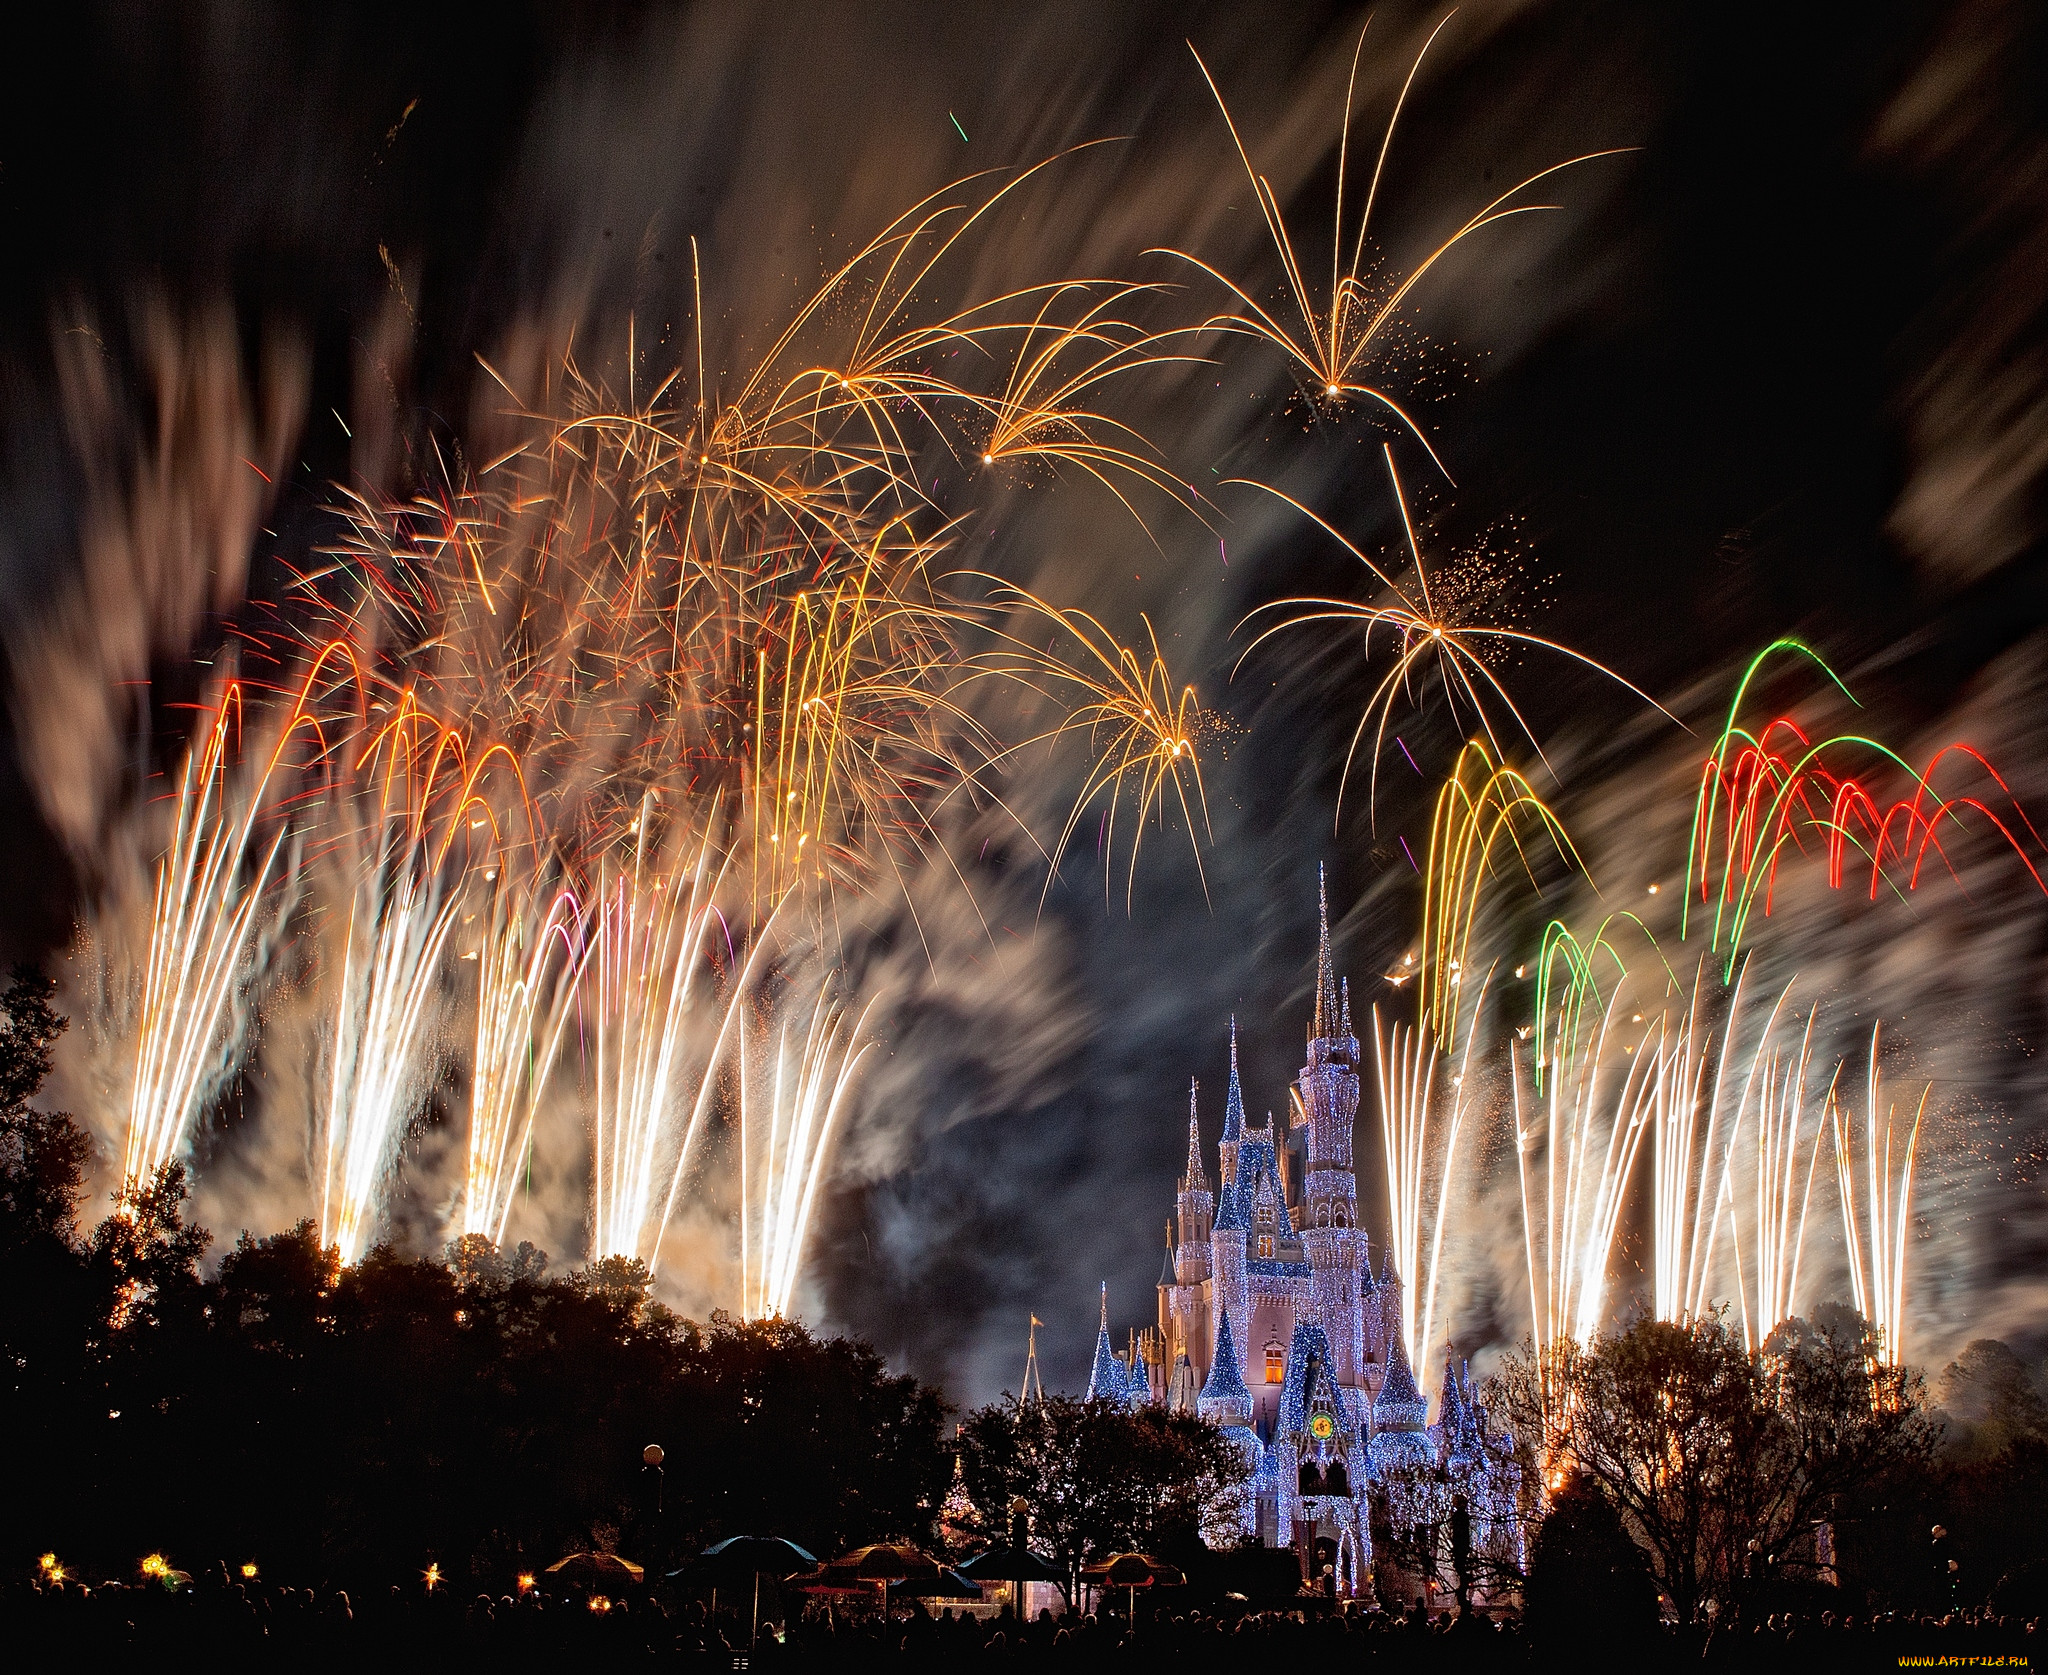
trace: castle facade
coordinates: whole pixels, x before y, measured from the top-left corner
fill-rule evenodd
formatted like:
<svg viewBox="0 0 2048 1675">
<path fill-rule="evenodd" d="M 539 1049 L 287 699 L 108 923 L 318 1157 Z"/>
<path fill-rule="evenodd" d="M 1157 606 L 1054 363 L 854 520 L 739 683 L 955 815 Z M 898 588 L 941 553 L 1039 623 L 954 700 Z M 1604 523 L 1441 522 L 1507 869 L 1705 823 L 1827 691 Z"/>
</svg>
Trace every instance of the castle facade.
<svg viewBox="0 0 2048 1675">
<path fill-rule="evenodd" d="M 1360 1098 L 1360 1046 L 1352 1027 L 1348 986 L 1333 971 L 1325 903 L 1320 915 L 1316 989 L 1304 1063 L 1289 1092 L 1287 1122 L 1246 1123 L 1232 1022 L 1230 1077 L 1212 1191 L 1192 1089 L 1186 1158 L 1157 1289 L 1157 1320 L 1118 1354 L 1110 1341 L 1106 1290 L 1088 1397 L 1192 1410 L 1221 1427 L 1243 1452 L 1253 1475 L 1242 1513 L 1242 1534 L 1298 1552 L 1305 1585 L 1350 1598 L 1370 1597 L 1377 1568 L 1384 1592 L 1403 1596 L 1464 1571 L 1484 1593 L 1489 1560 L 1521 1569 L 1521 1476 L 1511 1439 L 1494 1431 L 1462 1365 L 1446 1349 L 1436 1419 L 1418 1386 L 1406 1341 L 1402 1279 L 1384 1253 L 1375 1275 L 1370 1237 L 1360 1223 L 1353 1139 Z"/>
</svg>

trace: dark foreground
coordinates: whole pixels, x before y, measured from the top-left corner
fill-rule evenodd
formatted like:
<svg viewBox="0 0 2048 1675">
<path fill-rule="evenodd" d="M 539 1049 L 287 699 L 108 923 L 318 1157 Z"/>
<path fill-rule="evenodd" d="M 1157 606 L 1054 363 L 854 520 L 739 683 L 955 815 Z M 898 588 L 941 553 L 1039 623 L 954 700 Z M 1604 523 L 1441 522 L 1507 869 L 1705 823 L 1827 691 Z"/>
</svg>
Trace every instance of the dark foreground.
<svg viewBox="0 0 2048 1675">
<path fill-rule="evenodd" d="M 826 1670 L 884 1662 L 908 1670 L 990 1667 L 1130 1670 L 1169 1658 L 1183 1668 L 1331 1653 L 1345 1664 L 1434 1670 L 1685 1665 L 1731 1670 L 2032 1667 L 2035 1623 L 1957 1611 L 1947 1617 L 1787 1618 L 1714 1632 L 1667 1629 L 1648 1642 L 1617 1644 L 1592 1621 L 1569 1644 L 1532 1647 L 1513 1622 L 1366 1611 L 1323 1613 L 1140 1609 L 1136 1628 L 1117 1617 L 1042 1614 L 1034 1623 L 898 1613 L 887 1622 L 814 1607 L 786 1624 L 762 1624 L 756 1637 L 747 1614 L 640 1598 L 593 1607 L 583 1599 L 453 1597 L 445 1591 L 352 1599 L 346 1593 L 204 1581 L 174 1594 L 157 1587 L 25 1585 L 6 1596 L 0 1636 L 17 1668 L 113 1667 L 117 1660 L 155 1663 L 174 1651 L 202 1655 L 211 1666 L 283 1669 L 298 1675 L 329 1669 L 384 1671 L 434 1666 L 556 1671 L 572 1663 L 703 1669 Z"/>
</svg>

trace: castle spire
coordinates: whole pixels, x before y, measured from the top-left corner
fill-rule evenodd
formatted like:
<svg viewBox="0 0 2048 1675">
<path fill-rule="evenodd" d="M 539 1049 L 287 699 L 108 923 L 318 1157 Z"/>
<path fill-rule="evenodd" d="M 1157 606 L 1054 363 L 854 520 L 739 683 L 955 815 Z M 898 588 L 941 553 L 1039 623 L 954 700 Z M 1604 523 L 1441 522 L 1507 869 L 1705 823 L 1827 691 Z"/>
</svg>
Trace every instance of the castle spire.
<svg viewBox="0 0 2048 1675">
<path fill-rule="evenodd" d="M 1113 1400 L 1122 1397 L 1128 1389 L 1127 1378 L 1111 1347 L 1107 1325 L 1107 1281 L 1102 1283 L 1100 1324 L 1097 1343 L 1085 1400 Z"/>
<path fill-rule="evenodd" d="M 1343 1036 L 1350 1038 L 1353 1034 L 1347 976 L 1341 980 L 1341 1007 L 1340 1030 Z"/>
<path fill-rule="evenodd" d="M 1191 1078 L 1187 1161 L 1183 1181 L 1183 1190 L 1197 1191 L 1206 1190 L 1206 1180 L 1201 1155 L 1197 1101 L 1198 1083 Z"/>
<path fill-rule="evenodd" d="M 1230 1070 L 1224 1127 L 1222 1139 L 1225 1144 L 1234 1144 L 1242 1140 L 1244 1112 L 1239 1076 L 1236 1027 L 1233 1013 L 1230 1023 Z"/>
<path fill-rule="evenodd" d="M 1316 998 L 1314 1016 L 1314 1034 L 1317 1039 L 1333 1039 L 1339 1026 L 1340 1012 L 1331 949 L 1328 919 L 1326 873 L 1324 867 L 1319 863 L 1318 894 L 1318 956 Z"/>
</svg>

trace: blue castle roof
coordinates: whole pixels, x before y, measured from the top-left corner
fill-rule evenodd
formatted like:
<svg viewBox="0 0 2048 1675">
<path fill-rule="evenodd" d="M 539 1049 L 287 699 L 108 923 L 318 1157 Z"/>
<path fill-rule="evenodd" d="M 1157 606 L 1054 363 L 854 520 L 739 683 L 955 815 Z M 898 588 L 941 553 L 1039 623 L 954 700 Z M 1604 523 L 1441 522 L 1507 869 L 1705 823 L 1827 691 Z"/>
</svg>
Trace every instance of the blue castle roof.
<svg viewBox="0 0 2048 1675">
<path fill-rule="evenodd" d="M 1397 1333 L 1392 1337 L 1384 1381 L 1373 1405 L 1374 1430 L 1382 1432 L 1399 1430 L 1420 1431 L 1428 1409 L 1414 1378 L 1402 1340 Z"/>
<path fill-rule="evenodd" d="M 1279 1430 L 1284 1434 L 1301 1431 L 1315 1371 L 1319 1367 L 1327 1370 L 1333 1363 L 1328 1338 L 1321 1325 L 1311 1322 L 1298 1322 L 1294 1329 L 1289 1349 L 1281 1400 Z"/>
<path fill-rule="evenodd" d="M 1111 1347 L 1107 1327 L 1106 1281 L 1102 1287 L 1102 1310 L 1097 1343 L 1085 1400 L 1112 1399 L 1122 1398 L 1127 1392 L 1127 1380 L 1120 1362 Z"/>
<path fill-rule="evenodd" d="M 1206 1381 L 1200 1394 L 1201 1400 L 1242 1400 L 1249 1403 L 1250 1397 L 1239 1368 L 1227 1309 L 1222 1316 L 1216 1343 L 1216 1352 Z"/>
</svg>

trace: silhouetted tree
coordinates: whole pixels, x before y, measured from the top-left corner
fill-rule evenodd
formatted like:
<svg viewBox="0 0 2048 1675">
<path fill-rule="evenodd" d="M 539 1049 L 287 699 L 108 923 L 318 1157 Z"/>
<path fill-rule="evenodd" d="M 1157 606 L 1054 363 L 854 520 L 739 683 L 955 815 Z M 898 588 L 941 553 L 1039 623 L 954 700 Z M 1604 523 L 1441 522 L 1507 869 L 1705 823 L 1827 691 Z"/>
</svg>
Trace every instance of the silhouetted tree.
<svg viewBox="0 0 2048 1675">
<path fill-rule="evenodd" d="M 1553 1495 L 1531 1545 L 1524 1595 L 1524 1623 L 1533 1645 L 1540 1650 L 1590 1645 L 1611 1652 L 1645 1641 L 1658 1627 L 1658 1596 L 1646 1556 L 1628 1534 L 1614 1506 L 1588 1477 L 1574 1474 Z"/>
<path fill-rule="evenodd" d="M 1586 1347 L 1562 1346 L 1540 1364 L 1530 1354 L 1510 1358 L 1494 1387 L 1495 1408 L 1525 1438 L 1547 1438 L 1557 1460 L 1585 1476 L 1618 1512 L 1629 1535 L 1648 1551 L 1655 1577 L 1683 1621 L 1692 1621 L 1708 1596 L 1732 1601 L 1778 1574 L 1815 1568 L 1814 1533 L 1840 1498 L 1928 1458 L 1937 1432 L 1924 1413 L 1919 1375 L 1881 1363 L 1877 1334 L 1859 1318 L 1837 1310 L 1821 1322 L 1788 1321 L 1754 1354 L 1720 1314 L 1677 1323 L 1646 1318 Z"/>
<path fill-rule="evenodd" d="M 243 1233 L 208 1280 L 199 1267 L 210 1236 L 189 1222 L 182 1166 L 125 1186 L 114 1213 L 86 1234 L 76 1218 L 90 1146 L 71 1121 L 28 1108 L 59 1030 L 47 981 L 20 972 L 0 1006 L 0 1422 L 17 1445 L 9 1462 L 10 1525 L 24 1542 L 127 1575 L 137 1553 L 160 1547 L 197 1565 L 257 1557 L 271 1573 L 381 1587 L 437 1561 L 451 1581 L 471 1574 L 493 1586 L 595 1540 L 662 1541 L 671 1555 L 736 1532 L 779 1532 L 821 1551 L 894 1535 L 925 1539 L 951 1464 L 938 1442 L 945 1409 L 937 1393 L 888 1370 L 866 1344 L 814 1337 L 795 1322 L 684 1321 L 650 1299 L 644 1266 L 614 1259 L 550 1280 L 544 1252 L 458 1239 L 439 1263 L 380 1246 L 349 1267 L 308 1222 L 266 1237 Z M 653 1440 L 668 1449 L 665 1531 L 648 1524 L 639 1454 Z"/>
<path fill-rule="evenodd" d="M 1020 1496 L 1028 1505 L 1032 1546 L 1044 1556 L 1074 1568 L 1114 1551 L 1140 1549 L 1182 1558 L 1200 1550 L 1200 1533 L 1214 1502 L 1235 1492 L 1247 1474 L 1241 1453 L 1213 1425 L 1192 1415 L 1148 1407 L 1133 1412 L 1118 1404 L 1054 1397 L 1019 1408 L 1008 1400 L 974 1411 L 962 1423 L 958 1449 L 970 1496 L 981 1509 L 1004 1508 Z"/>
</svg>

